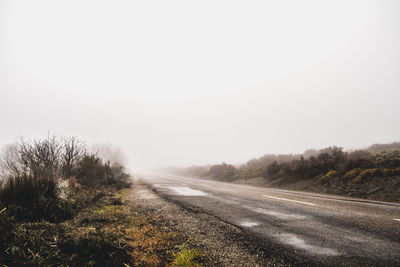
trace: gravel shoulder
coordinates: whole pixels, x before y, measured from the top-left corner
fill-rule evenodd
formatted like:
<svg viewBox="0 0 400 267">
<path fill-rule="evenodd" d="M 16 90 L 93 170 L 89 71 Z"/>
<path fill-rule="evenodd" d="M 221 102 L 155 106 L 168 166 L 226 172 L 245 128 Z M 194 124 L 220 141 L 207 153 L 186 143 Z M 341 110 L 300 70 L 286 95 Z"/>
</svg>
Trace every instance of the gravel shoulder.
<svg viewBox="0 0 400 267">
<path fill-rule="evenodd" d="M 280 248 L 276 248 L 269 244 L 259 244 L 264 241 L 255 239 L 244 230 L 215 218 L 215 217 L 189 207 L 183 207 L 178 204 L 157 195 L 149 186 L 137 182 L 132 190 L 131 199 L 135 210 L 139 213 L 152 218 L 158 223 L 160 227 L 167 227 L 174 231 L 183 233 L 185 239 L 188 240 L 189 245 L 201 251 L 203 258 L 203 264 L 206 266 L 287 266 L 292 264 L 297 265 L 308 265 L 304 262 L 297 262 L 292 258 L 287 256 Z"/>
</svg>

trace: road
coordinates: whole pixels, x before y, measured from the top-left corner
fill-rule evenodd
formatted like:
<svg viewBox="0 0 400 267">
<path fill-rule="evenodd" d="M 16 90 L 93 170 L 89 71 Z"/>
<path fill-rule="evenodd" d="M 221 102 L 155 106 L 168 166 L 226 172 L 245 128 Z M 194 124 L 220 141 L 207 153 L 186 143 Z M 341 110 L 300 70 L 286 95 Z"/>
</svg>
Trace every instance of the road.
<svg viewBox="0 0 400 267">
<path fill-rule="evenodd" d="M 305 258 L 316 265 L 349 265 L 400 266 L 400 204 L 320 194 L 250 186 L 176 176 L 166 175 L 148 175 L 141 177 L 143 181 L 152 186 L 157 193 L 184 206 L 195 207 L 224 221 L 242 228 L 249 234 L 272 244 L 277 244 L 294 255 Z"/>
</svg>

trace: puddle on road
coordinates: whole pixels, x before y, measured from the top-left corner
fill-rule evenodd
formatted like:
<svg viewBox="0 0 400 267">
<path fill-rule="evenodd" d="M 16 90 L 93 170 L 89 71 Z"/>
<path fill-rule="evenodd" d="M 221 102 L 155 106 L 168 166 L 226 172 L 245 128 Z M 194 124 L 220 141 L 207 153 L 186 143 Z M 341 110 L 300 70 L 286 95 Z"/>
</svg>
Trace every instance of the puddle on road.
<svg viewBox="0 0 400 267">
<path fill-rule="evenodd" d="M 296 248 L 301 249 L 313 254 L 323 255 L 330 256 L 336 256 L 340 254 L 336 251 L 336 250 L 328 248 L 321 247 L 313 245 L 306 244 L 304 240 L 299 238 L 295 235 L 294 234 L 284 233 L 285 234 L 281 234 L 277 235 L 278 239 L 282 242 L 292 246 Z"/>
<path fill-rule="evenodd" d="M 288 214 L 271 210 L 269 210 L 261 208 L 257 208 L 245 207 L 255 212 L 263 214 L 268 215 L 275 217 L 279 219 L 288 220 L 301 220 L 306 219 L 309 217 L 302 215 L 292 214 Z"/>
<path fill-rule="evenodd" d="M 204 192 L 199 190 L 192 189 L 188 187 L 165 187 L 175 192 L 176 194 L 186 196 L 203 196 L 208 195 Z"/>
<path fill-rule="evenodd" d="M 241 226 L 246 227 L 253 227 L 259 225 L 259 223 L 255 222 L 248 221 L 244 221 L 238 224 Z"/>
</svg>

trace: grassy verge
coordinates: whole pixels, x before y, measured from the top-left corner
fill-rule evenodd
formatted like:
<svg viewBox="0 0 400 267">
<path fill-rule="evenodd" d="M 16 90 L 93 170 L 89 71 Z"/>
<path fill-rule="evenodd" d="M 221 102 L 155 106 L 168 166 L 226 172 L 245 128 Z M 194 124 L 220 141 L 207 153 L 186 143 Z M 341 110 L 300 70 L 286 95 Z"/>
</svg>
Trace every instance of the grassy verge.
<svg viewBox="0 0 400 267">
<path fill-rule="evenodd" d="M 148 218 L 136 216 L 126 198 L 130 191 L 129 176 L 124 170 L 124 166 L 116 160 L 111 161 L 100 158 L 97 153 L 90 152 L 84 143 L 74 137 L 62 138 L 55 136 L 50 136 L 45 139 L 27 141 L 22 138 L 14 144 L 8 146 L 0 155 L 0 266 L 131 266 L 153 266 L 166 265 L 173 261 L 173 257 L 176 246 L 181 245 L 178 234 L 152 224 Z"/>
<path fill-rule="evenodd" d="M 63 266 L 199 266 L 195 261 L 199 256 L 198 252 L 189 249 L 183 245 L 182 235 L 171 231 L 167 228 L 157 226 L 152 219 L 136 215 L 127 198 L 130 192 L 129 188 L 118 189 L 114 186 L 106 186 L 96 189 L 78 190 L 70 200 L 75 206 L 74 214 L 70 219 L 60 222 L 39 221 L 33 222 L 15 222 L 11 216 L 5 216 L 8 210 L 3 210 L 0 215 L 3 220 L 10 219 L 9 223 L 3 222 L 3 226 L 7 225 L 8 235 L 3 237 L 0 254 L 0 266 L 28 265 Z"/>
</svg>

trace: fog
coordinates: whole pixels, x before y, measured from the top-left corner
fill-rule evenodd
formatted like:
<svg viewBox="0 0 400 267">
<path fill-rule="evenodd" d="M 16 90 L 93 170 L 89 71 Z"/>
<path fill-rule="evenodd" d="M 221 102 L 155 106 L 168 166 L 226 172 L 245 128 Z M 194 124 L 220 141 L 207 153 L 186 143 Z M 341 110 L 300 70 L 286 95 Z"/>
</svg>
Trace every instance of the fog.
<svg viewBox="0 0 400 267">
<path fill-rule="evenodd" d="M 49 132 L 59 135 L 76 136 L 92 144 L 111 143 L 123 151 L 126 164 L 133 170 L 142 170 L 159 166 L 181 166 L 222 162 L 239 163 L 266 153 L 297 153 L 309 148 L 319 148 L 335 145 L 348 149 L 365 147 L 373 143 L 400 141 L 400 1 L 390 1 L 185 1 L 1 1 L 0 5 L 0 147 L 12 142 L 19 136 L 34 138 L 46 137 Z"/>
</svg>

